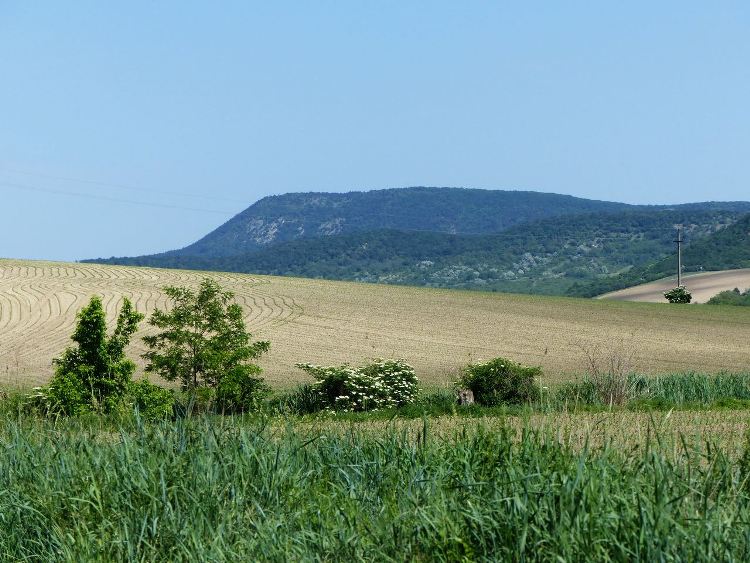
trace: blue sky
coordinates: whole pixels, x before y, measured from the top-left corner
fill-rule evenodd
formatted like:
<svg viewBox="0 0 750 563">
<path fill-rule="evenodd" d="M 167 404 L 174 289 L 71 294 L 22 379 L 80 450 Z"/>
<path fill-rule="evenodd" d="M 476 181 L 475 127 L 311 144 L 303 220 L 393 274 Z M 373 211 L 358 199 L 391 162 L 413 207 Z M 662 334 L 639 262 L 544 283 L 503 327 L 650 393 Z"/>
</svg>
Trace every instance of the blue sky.
<svg viewBox="0 0 750 563">
<path fill-rule="evenodd" d="M 746 2 L 215 2 L 35 2 L 0 0 L 0 252 L 5 257 L 65 259 L 149 253 L 187 245 L 263 196 L 291 191 L 336 191 L 422 185 L 538 190 L 637 203 L 750 199 L 750 5 Z"/>
</svg>

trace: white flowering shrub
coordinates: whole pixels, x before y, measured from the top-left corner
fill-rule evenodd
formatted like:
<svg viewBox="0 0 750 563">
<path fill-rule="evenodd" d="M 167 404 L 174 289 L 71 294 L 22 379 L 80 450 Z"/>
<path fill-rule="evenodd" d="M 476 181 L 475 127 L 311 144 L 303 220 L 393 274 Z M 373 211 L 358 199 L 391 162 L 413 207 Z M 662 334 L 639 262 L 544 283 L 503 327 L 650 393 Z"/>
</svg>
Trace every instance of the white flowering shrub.
<svg viewBox="0 0 750 563">
<path fill-rule="evenodd" d="M 671 303 L 675 303 L 679 304 L 690 303 L 692 299 L 692 294 L 687 290 L 685 286 L 681 285 L 663 293 L 664 297 Z"/>
<path fill-rule="evenodd" d="M 346 364 L 341 366 L 319 366 L 311 364 L 297 364 L 297 367 L 312 375 L 316 380 L 313 386 L 327 408 L 334 410 L 356 412 L 406 405 L 415 402 L 418 390 L 418 379 L 412 367 L 403 360 L 374 359 L 371 363 L 358 367 L 353 367 Z"/>
</svg>

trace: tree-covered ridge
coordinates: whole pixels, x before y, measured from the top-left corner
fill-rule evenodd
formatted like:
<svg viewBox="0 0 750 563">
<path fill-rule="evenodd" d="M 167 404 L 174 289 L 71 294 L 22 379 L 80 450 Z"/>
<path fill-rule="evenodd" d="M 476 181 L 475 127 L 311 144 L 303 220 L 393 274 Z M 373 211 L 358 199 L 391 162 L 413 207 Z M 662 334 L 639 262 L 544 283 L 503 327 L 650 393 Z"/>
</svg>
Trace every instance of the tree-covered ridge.
<svg viewBox="0 0 750 563">
<path fill-rule="evenodd" d="M 714 271 L 750 267 L 750 213 L 740 218 L 736 223 L 705 238 L 699 238 L 687 244 L 683 252 L 683 270 L 687 272 Z M 674 274 L 677 270 L 677 258 L 673 252 L 664 257 L 642 265 L 636 265 L 631 269 L 616 276 L 604 278 L 574 285 L 568 291 L 568 295 L 590 297 L 659 279 Z"/>
<path fill-rule="evenodd" d="M 550 217 L 591 212 L 610 212 L 631 208 L 626 204 L 584 199 L 565 195 L 535 192 L 450 188 L 414 187 L 343 193 L 291 193 L 263 198 L 198 241 L 184 248 L 166 253 L 170 255 L 219 256 L 237 255 L 257 250 L 276 243 L 299 239 L 385 229 L 410 230 L 463 234 L 478 234 L 498 232 L 518 224 Z"/>
<path fill-rule="evenodd" d="M 294 240 L 385 229 L 463 234 L 485 234 L 501 232 L 514 226 L 548 218 L 589 213 L 608 213 L 629 210 L 647 211 L 672 209 L 689 211 L 725 210 L 750 212 L 750 202 L 709 202 L 670 206 L 636 206 L 613 202 L 591 200 L 551 193 L 453 188 L 415 187 L 344 193 L 293 193 L 263 198 L 198 241 L 182 249 L 170 251 L 164 254 L 212 257 L 238 255 L 255 251 L 278 243 Z"/>
<path fill-rule="evenodd" d="M 577 282 L 587 282 L 616 274 L 633 266 L 645 264 L 672 252 L 675 224 L 684 224 L 686 241 L 708 236 L 730 225 L 740 217 L 736 211 L 699 210 L 686 206 L 674 210 L 648 209 L 550 218 L 512 227 L 501 233 L 474 235 L 384 229 L 278 243 L 264 250 L 232 256 L 206 257 L 169 255 L 99 260 L 104 263 L 243 272 L 442 287 L 541 293 L 563 293 Z"/>
</svg>

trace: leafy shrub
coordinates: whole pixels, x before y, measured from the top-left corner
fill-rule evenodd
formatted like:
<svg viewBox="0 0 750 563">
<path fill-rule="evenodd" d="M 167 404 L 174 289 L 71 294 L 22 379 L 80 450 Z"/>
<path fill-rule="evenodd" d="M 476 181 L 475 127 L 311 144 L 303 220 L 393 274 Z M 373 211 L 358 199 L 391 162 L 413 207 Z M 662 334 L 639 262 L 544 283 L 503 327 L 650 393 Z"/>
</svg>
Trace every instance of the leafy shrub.
<svg viewBox="0 0 750 563">
<path fill-rule="evenodd" d="M 540 389 L 533 378 L 541 375 L 541 368 L 525 366 L 503 358 L 496 358 L 486 362 L 470 364 L 464 368 L 463 372 L 457 383 L 457 387 L 470 389 L 474 395 L 475 401 L 481 405 L 490 406 L 496 406 L 504 404 L 520 404 L 538 400 L 540 396 Z"/>
<path fill-rule="evenodd" d="M 135 364 L 125 356 L 124 351 L 143 316 L 134 310 L 130 301 L 125 298 L 112 336 L 107 336 L 106 317 L 100 297 L 94 296 L 86 306 L 77 315 L 77 324 L 72 339 L 77 345 L 66 348 L 61 357 L 54 359 L 55 373 L 48 387 L 39 387 L 31 402 L 47 411 L 68 415 L 77 415 L 89 411 L 111 412 L 120 406 L 130 384 Z"/>
<path fill-rule="evenodd" d="M 92 406 L 91 395 L 84 386 L 82 382 L 84 378 L 83 374 L 70 371 L 59 371 L 47 387 L 34 387 L 34 393 L 29 397 L 31 406 L 44 413 L 56 413 L 74 416 L 89 412 Z"/>
<path fill-rule="evenodd" d="M 690 303 L 692 299 L 691 293 L 683 286 L 678 286 L 668 291 L 664 292 L 664 296 L 670 303 L 683 304 Z"/>
<path fill-rule="evenodd" d="M 325 409 L 327 404 L 319 390 L 315 384 L 306 383 L 292 390 L 276 396 L 270 400 L 269 405 L 272 412 L 283 414 L 290 414 L 301 415 L 314 413 Z"/>
<path fill-rule="evenodd" d="M 253 376 L 251 371 L 241 368 L 245 366 L 239 366 L 220 378 L 216 390 L 216 407 L 219 412 L 230 414 L 246 412 L 257 409 L 270 390 L 261 378 Z"/>
<path fill-rule="evenodd" d="M 416 398 L 418 389 L 418 380 L 412 367 L 403 360 L 376 359 L 370 363 L 356 368 L 348 365 L 326 367 L 309 364 L 297 364 L 297 367 L 307 372 L 317 380 L 314 385 L 324 407 L 334 410 L 357 412 L 382 408 L 402 406 L 413 403 Z"/>
<path fill-rule="evenodd" d="M 152 383 L 146 379 L 141 379 L 131 383 L 129 391 L 130 397 L 142 418 L 153 421 L 172 417 L 175 400 L 174 394 L 171 390 L 163 388 Z"/>
<path fill-rule="evenodd" d="M 712 297 L 707 302 L 707 304 L 714 305 L 727 305 L 746 306 L 750 306 L 750 289 L 741 292 L 737 287 L 732 290 L 723 291 Z"/>
<path fill-rule="evenodd" d="M 176 394 L 175 409 L 175 414 L 181 417 L 186 416 L 197 415 L 215 412 L 216 402 L 216 389 L 211 387 L 199 386 L 186 391 L 182 390 Z"/>
</svg>

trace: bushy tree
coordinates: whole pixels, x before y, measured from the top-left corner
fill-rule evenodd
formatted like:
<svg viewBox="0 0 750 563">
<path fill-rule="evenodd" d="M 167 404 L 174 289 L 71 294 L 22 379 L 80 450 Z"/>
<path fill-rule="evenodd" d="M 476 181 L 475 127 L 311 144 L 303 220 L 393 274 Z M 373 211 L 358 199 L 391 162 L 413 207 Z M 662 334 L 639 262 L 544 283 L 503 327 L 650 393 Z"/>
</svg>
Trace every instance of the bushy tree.
<svg viewBox="0 0 750 563">
<path fill-rule="evenodd" d="M 168 286 L 163 289 L 172 302 L 172 307 L 167 311 L 156 309 L 149 320 L 150 324 L 161 331 L 143 338 L 150 349 L 143 357 L 148 360 L 146 371 L 156 373 L 168 381 L 180 381 L 183 390 L 191 391 L 204 387 L 215 389 L 217 401 L 224 410 L 248 410 L 257 402 L 258 395 L 266 389 L 258 375 L 263 371 L 252 361 L 268 350 L 271 345 L 266 341 L 251 342 L 251 336 L 246 329 L 241 306 L 232 302 L 234 296 L 232 292 L 223 290 L 219 284 L 210 278 L 205 278 L 196 292 L 189 288 Z"/>
<path fill-rule="evenodd" d="M 87 305 L 77 314 L 77 325 L 71 339 L 77 344 L 66 349 L 62 355 L 54 360 L 55 373 L 50 384 L 42 393 L 50 409 L 65 414 L 76 414 L 89 410 L 110 411 L 118 405 L 127 392 L 136 365 L 125 357 L 125 349 L 143 316 L 134 309 L 130 301 L 125 297 L 112 337 L 107 337 L 106 316 L 100 297 L 94 296 Z"/>
</svg>

